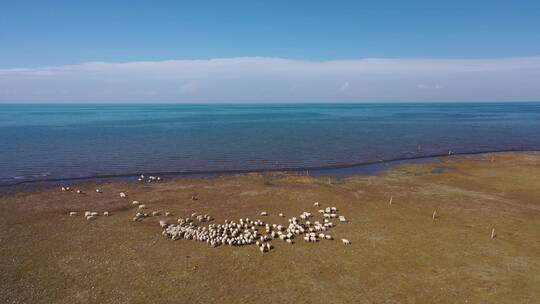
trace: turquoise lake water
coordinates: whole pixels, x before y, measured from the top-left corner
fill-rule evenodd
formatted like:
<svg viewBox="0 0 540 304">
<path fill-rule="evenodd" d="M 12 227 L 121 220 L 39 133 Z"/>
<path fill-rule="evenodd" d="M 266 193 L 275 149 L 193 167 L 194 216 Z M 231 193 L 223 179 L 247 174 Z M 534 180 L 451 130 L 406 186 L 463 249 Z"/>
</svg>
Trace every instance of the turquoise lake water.
<svg viewBox="0 0 540 304">
<path fill-rule="evenodd" d="M 507 150 L 540 150 L 540 103 L 427 103 L 409 104 L 397 103 L 393 104 L 207 104 L 203 105 L 185 104 L 46 104 L 0 104 L 0 184 L 5 185 L 28 181 L 161 172 L 183 173 L 337 166 L 445 154 L 449 151 L 456 153 L 470 153 Z"/>
</svg>

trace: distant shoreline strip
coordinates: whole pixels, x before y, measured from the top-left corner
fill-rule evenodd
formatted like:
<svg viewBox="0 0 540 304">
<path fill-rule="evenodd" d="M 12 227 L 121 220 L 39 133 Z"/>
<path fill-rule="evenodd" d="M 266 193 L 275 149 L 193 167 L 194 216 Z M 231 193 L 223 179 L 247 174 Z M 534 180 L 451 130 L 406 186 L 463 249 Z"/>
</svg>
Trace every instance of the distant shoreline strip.
<svg viewBox="0 0 540 304">
<path fill-rule="evenodd" d="M 0 184 L 0 188 L 9 187 L 26 184 L 45 183 L 63 182 L 88 181 L 103 179 L 125 178 L 136 177 L 142 175 L 152 175 L 182 177 L 196 176 L 200 175 L 207 176 L 233 175 L 238 174 L 274 172 L 289 172 L 320 171 L 351 168 L 356 167 L 361 167 L 380 164 L 390 164 L 394 162 L 399 162 L 421 160 L 440 157 L 457 156 L 476 155 L 496 153 L 521 152 L 540 152 L 540 150 L 516 149 L 506 149 L 502 150 L 491 150 L 485 151 L 463 152 L 440 153 L 420 156 L 402 157 L 391 159 L 383 159 L 374 161 L 340 164 L 316 166 L 302 167 L 265 168 L 257 169 L 221 170 L 182 171 L 145 172 L 118 174 L 108 174 L 78 177 L 58 178 L 48 178 L 42 179 L 26 180 L 10 183 Z"/>
</svg>

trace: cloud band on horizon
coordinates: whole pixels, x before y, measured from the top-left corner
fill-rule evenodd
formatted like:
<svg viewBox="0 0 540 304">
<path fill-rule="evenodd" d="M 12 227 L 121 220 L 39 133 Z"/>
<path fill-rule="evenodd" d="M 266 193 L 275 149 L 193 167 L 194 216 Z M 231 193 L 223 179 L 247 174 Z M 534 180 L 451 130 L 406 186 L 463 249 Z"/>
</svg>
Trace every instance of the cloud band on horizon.
<svg viewBox="0 0 540 304">
<path fill-rule="evenodd" d="M 389 101 L 523 101 L 540 100 L 540 56 L 530 57 L 490 59 L 373 59 L 314 61 L 261 57 L 248 57 L 195 60 L 141 61 L 120 63 L 110 62 L 90 62 L 73 65 L 32 68 L 0 69 L 0 102 L 346 102 Z"/>
</svg>

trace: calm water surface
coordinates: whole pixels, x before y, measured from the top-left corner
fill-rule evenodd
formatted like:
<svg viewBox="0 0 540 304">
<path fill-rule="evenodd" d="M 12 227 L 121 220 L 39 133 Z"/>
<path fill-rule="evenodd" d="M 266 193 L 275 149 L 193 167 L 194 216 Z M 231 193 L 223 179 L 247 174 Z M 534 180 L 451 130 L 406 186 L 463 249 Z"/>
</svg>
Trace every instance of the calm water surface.
<svg viewBox="0 0 540 304">
<path fill-rule="evenodd" d="M 456 153 L 508 150 L 540 150 L 540 103 L 454 103 L 450 104 L 362 104 L 216 105 L 118 104 L 100 105 L 94 104 L 0 105 L 0 184 L 11 184 L 23 181 L 60 178 L 69 178 L 149 172 L 195 172 L 316 167 L 359 163 L 444 154 L 450 150 Z"/>
</svg>

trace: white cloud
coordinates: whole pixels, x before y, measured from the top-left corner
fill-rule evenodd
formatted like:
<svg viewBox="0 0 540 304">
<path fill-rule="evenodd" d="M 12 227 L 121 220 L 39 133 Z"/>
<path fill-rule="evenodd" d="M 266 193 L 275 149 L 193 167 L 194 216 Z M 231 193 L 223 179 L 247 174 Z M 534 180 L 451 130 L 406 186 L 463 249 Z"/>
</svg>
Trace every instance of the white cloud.
<svg viewBox="0 0 540 304">
<path fill-rule="evenodd" d="M 540 100 L 540 57 L 489 59 L 375 59 L 311 61 L 258 57 L 245 57 L 202 60 L 145 61 L 120 63 L 110 62 L 91 62 L 74 65 L 33 68 L 0 69 L 0 102 L 30 101 L 35 102 L 146 102 L 273 102 L 296 102 L 401 101 L 415 101 Z"/>
<path fill-rule="evenodd" d="M 347 90 L 348 89 L 350 84 L 349 83 L 347 80 L 346 82 L 345 82 L 340 86 L 339 91 L 343 91 L 342 92 Z"/>
</svg>

